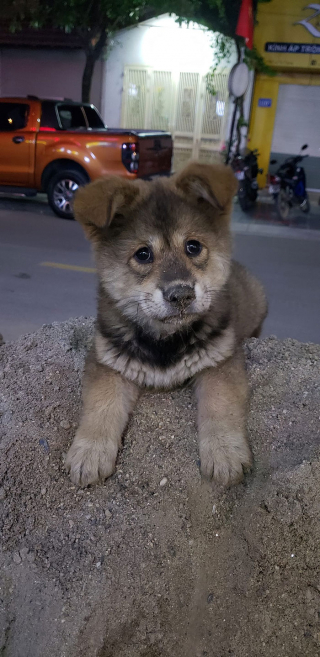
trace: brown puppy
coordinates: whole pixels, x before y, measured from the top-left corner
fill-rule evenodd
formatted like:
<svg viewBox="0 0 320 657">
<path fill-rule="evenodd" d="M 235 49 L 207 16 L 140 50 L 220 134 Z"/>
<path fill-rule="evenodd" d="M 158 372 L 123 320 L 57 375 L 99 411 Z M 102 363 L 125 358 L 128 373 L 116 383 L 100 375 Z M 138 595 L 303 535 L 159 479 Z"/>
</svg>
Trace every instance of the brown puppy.
<svg viewBox="0 0 320 657">
<path fill-rule="evenodd" d="M 130 182 L 116 177 L 101 179 L 79 190 L 75 200 L 75 214 L 94 246 L 99 278 L 98 314 L 94 345 L 88 356 L 83 384 L 83 407 L 80 425 L 66 459 L 66 466 L 74 483 L 85 486 L 107 478 L 114 472 L 117 454 L 128 419 L 144 387 L 171 388 L 192 379 L 198 403 L 199 447 L 202 473 L 227 485 L 239 482 L 243 476 L 243 467 L 251 466 L 251 453 L 246 437 L 247 383 L 241 343 L 246 338 L 258 335 L 267 310 L 265 296 L 261 284 L 239 264 L 231 261 L 230 212 L 237 183 L 230 168 L 191 163 L 178 175 L 168 180 Z"/>
</svg>

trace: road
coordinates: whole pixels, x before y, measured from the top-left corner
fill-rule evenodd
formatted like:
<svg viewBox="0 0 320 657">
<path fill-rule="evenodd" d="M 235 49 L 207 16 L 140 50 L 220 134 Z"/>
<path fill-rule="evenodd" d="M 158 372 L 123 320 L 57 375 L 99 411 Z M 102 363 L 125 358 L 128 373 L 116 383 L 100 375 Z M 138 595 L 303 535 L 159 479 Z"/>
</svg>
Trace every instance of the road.
<svg viewBox="0 0 320 657">
<path fill-rule="evenodd" d="M 89 245 L 83 235 L 82 230 L 76 222 L 59 219 L 52 214 L 46 203 L 39 201 L 0 199 L 0 330 L 6 342 L 54 321 L 61 321 L 74 316 L 90 316 L 95 314 L 96 278 L 92 271 L 94 264 Z M 263 335 L 275 335 L 280 338 L 292 337 L 301 341 L 320 342 L 320 230 L 309 230 L 310 223 L 304 224 L 303 229 L 267 223 L 273 209 L 263 204 L 249 220 L 239 210 L 235 210 L 233 223 L 235 256 L 259 276 L 266 288 L 270 305 L 269 314 L 264 326 Z M 309 221 L 314 221 L 313 228 L 319 228 L 318 217 L 316 213 Z"/>
</svg>

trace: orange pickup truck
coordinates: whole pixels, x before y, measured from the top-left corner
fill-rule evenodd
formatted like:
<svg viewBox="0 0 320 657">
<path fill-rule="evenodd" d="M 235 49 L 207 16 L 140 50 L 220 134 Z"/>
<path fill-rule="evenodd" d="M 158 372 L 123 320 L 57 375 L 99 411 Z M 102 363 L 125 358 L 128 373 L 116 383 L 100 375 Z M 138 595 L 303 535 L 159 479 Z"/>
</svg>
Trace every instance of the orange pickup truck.
<svg viewBox="0 0 320 657">
<path fill-rule="evenodd" d="M 131 179 L 139 177 L 148 178 L 155 175 L 169 175 L 171 170 L 172 148 L 172 139 L 170 133 L 159 131 L 115 129 L 107 128 L 94 105 L 67 100 L 41 100 L 33 96 L 22 98 L 0 98 L 0 194 L 16 194 L 34 197 L 39 192 L 46 192 L 51 207 L 56 214 L 65 218 L 72 218 L 72 202 L 73 196 L 78 187 L 107 174 L 115 174 Z"/>
</svg>

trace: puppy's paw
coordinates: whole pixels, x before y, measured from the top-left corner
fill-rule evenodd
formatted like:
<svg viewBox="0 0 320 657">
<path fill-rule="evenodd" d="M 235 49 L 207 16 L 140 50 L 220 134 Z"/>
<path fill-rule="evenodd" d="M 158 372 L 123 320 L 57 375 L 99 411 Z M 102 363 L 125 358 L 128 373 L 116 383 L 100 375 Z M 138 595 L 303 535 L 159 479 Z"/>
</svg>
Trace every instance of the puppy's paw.
<svg viewBox="0 0 320 657">
<path fill-rule="evenodd" d="M 218 483 L 225 486 L 230 486 L 238 484 L 244 477 L 243 468 L 250 468 L 252 464 L 252 457 L 250 448 L 244 436 L 234 434 L 222 439 L 217 437 L 211 437 L 210 439 L 201 441 L 200 446 L 201 474 L 206 478 L 213 478 Z"/>
<path fill-rule="evenodd" d="M 65 462 L 65 466 L 71 477 L 73 483 L 83 487 L 103 481 L 114 473 L 117 454 L 117 446 L 108 440 L 102 441 L 96 441 L 76 435 L 76 436 L 67 454 Z"/>
</svg>

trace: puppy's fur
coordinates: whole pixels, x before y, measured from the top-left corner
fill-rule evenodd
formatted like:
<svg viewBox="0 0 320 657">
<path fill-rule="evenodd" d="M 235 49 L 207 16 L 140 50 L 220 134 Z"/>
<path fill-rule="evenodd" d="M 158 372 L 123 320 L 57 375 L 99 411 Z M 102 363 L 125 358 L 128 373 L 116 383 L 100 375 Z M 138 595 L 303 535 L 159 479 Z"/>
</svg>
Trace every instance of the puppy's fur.
<svg viewBox="0 0 320 657">
<path fill-rule="evenodd" d="M 202 473 L 227 485 L 236 483 L 243 478 L 243 467 L 251 466 L 251 454 L 246 435 L 247 384 L 241 344 L 244 339 L 258 335 L 267 310 L 265 296 L 261 284 L 239 264 L 231 260 L 230 214 L 237 183 L 230 168 L 191 163 L 178 175 L 168 180 L 131 182 L 112 176 L 97 181 L 79 190 L 75 200 L 75 214 L 94 246 L 99 279 L 98 314 L 94 345 L 87 359 L 83 385 L 83 407 L 80 425 L 66 459 L 72 481 L 83 486 L 105 479 L 113 473 L 123 432 L 143 387 L 170 388 L 192 380 L 198 402 L 199 447 Z M 142 262 L 140 248 L 148 259 Z"/>
</svg>

